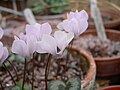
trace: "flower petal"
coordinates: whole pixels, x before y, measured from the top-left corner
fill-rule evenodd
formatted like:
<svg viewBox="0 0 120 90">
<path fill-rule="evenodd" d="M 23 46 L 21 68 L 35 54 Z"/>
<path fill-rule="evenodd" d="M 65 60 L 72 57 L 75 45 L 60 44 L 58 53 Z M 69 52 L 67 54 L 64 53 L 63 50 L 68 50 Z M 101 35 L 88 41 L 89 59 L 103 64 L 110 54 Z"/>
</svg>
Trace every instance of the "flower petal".
<svg viewBox="0 0 120 90">
<path fill-rule="evenodd" d="M 73 18 L 75 18 L 75 12 L 69 12 L 71 13 L 67 14 L 67 19 L 69 20 Z"/>
<path fill-rule="evenodd" d="M 27 41 L 28 54 L 29 57 L 32 56 L 32 55 L 35 51 L 35 45 L 37 41 L 37 38 L 33 35 L 29 35 L 31 36 L 27 36 L 27 40 L 26 43 Z"/>
<path fill-rule="evenodd" d="M 2 57 L 4 52 L 3 47 L 3 45 L 1 41 L 0 44 L 0 61 Z"/>
<path fill-rule="evenodd" d="M 6 47 L 3 47 L 4 51 L 2 58 L 0 60 L 0 64 L 1 64 L 7 59 L 8 55 L 9 55 L 8 50 Z"/>
<path fill-rule="evenodd" d="M 88 29 L 88 24 L 87 20 L 83 19 L 81 19 L 79 23 L 79 32 L 78 33 L 79 35 L 86 31 L 87 27 Z"/>
<path fill-rule="evenodd" d="M 57 42 L 57 46 L 58 46 L 60 50 L 57 54 L 62 54 L 64 50 L 74 37 L 74 33 L 70 32 L 71 33 L 67 33 L 63 31 L 56 31 L 54 34 L 54 36 Z M 61 38 L 61 36 L 62 36 L 62 37 Z"/>
<path fill-rule="evenodd" d="M 62 26 L 63 24 L 63 29 L 68 32 L 72 32 L 72 29 L 70 25 L 71 25 L 71 21 L 67 20 L 64 20 Z"/>
<path fill-rule="evenodd" d="M 57 26 L 57 27 L 59 30 L 63 30 L 63 22 L 60 22 Z"/>
<path fill-rule="evenodd" d="M 66 32 L 64 31 L 56 31 L 54 34 L 54 36 L 56 40 L 58 48 L 61 50 L 64 44 L 63 45 L 64 42 L 67 38 Z"/>
<path fill-rule="evenodd" d="M 4 32 L 0 26 L 0 39 L 3 37 L 4 33 Z"/>
<path fill-rule="evenodd" d="M 79 13 L 80 13 L 80 17 L 81 19 L 85 19 L 88 20 L 88 15 L 86 11 L 85 10 L 81 10 Z"/>
<path fill-rule="evenodd" d="M 42 35 L 45 34 L 49 34 L 50 35 L 52 31 L 52 29 L 49 23 L 45 23 L 41 25 L 41 31 Z"/>
<path fill-rule="evenodd" d="M 28 49 L 26 43 L 22 40 L 14 40 L 12 47 L 12 52 L 20 55 L 25 57 L 28 56 L 27 51 L 28 53 Z"/>
<path fill-rule="evenodd" d="M 25 30 L 26 30 L 26 34 L 29 35 L 34 35 L 32 34 L 37 35 L 35 34 L 40 32 L 40 30 L 41 24 L 36 23 L 32 25 L 27 24 Z"/>
<path fill-rule="evenodd" d="M 35 50 L 40 53 L 42 52 L 50 53 L 50 54 L 55 55 L 57 53 L 57 45 L 55 39 L 51 36 L 50 35 L 44 34 L 42 38 L 42 41 L 37 44 L 37 46 L 36 46 L 37 49 Z M 39 46 L 39 45 L 41 45 Z M 39 48 L 40 47 L 40 48 Z"/>
</svg>

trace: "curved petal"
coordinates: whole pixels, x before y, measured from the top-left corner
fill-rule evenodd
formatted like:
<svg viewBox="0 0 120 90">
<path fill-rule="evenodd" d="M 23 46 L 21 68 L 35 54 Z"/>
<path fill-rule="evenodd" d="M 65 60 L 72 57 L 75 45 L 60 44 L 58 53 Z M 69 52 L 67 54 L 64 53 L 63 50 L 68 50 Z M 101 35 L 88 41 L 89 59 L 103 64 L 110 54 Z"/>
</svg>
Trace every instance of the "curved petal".
<svg viewBox="0 0 120 90">
<path fill-rule="evenodd" d="M 75 12 L 69 12 L 71 13 L 67 14 L 67 19 L 69 20 L 75 17 Z"/>
<path fill-rule="evenodd" d="M 72 32 L 71 21 L 67 20 L 64 20 L 62 26 L 63 24 L 63 29 L 68 32 Z"/>
<path fill-rule="evenodd" d="M 29 35 L 31 36 L 27 36 L 27 42 L 26 40 L 28 51 L 28 56 L 31 56 L 35 51 L 35 46 L 37 39 L 34 35 Z"/>
<path fill-rule="evenodd" d="M 54 34 L 54 36 L 57 42 L 57 45 L 60 50 L 57 54 L 62 54 L 62 53 L 67 46 L 72 40 L 74 37 L 74 33 L 70 32 L 71 33 L 67 33 L 63 31 L 56 31 Z M 62 37 L 61 38 L 61 36 L 62 36 Z"/>
<path fill-rule="evenodd" d="M 71 33 L 67 33 L 67 37 L 64 39 L 63 43 L 63 47 L 62 47 L 60 52 L 56 53 L 58 54 L 62 54 L 64 50 L 72 40 L 74 37 L 74 33 L 70 32 Z"/>
<path fill-rule="evenodd" d="M 2 58 L 0 60 L 0 64 L 1 64 L 7 59 L 8 55 L 9 55 L 8 50 L 6 47 L 3 47 L 4 51 Z"/>
<path fill-rule="evenodd" d="M 60 22 L 57 26 L 57 27 L 59 30 L 63 30 L 63 22 Z"/>
<path fill-rule="evenodd" d="M 34 34 L 35 35 L 40 32 L 40 30 L 41 24 L 37 23 L 36 23 L 32 25 L 27 24 L 25 30 L 27 35 L 33 35 Z"/>
<path fill-rule="evenodd" d="M 28 49 L 26 43 L 22 40 L 14 40 L 12 47 L 12 52 L 20 55 L 25 57 L 29 55 L 27 55 Z"/>
<path fill-rule="evenodd" d="M 38 43 L 36 47 L 38 49 L 36 51 L 40 53 L 42 52 L 51 53 L 53 55 L 55 55 L 57 51 L 57 45 L 55 40 L 52 36 L 45 34 L 44 36 L 43 34 L 42 41 Z M 40 48 L 39 49 L 39 47 L 40 47 Z"/>
<path fill-rule="evenodd" d="M 79 23 L 79 33 L 78 31 L 79 35 L 86 31 L 87 27 L 88 29 L 88 24 L 87 20 L 83 19 L 81 19 Z"/>
<path fill-rule="evenodd" d="M 79 25 L 78 21 L 74 18 L 72 20 L 71 18 L 70 25 L 71 29 L 72 27 L 72 31 L 77 37 L 79 33 Z"/>
<path fill-rule="evenodd" d="M 72 20 L 64 20 L 63 23 L 63 29 L 64 27 L 65 31 L 69 32 L 73 32 L 77 37 L 79 34 L 79 27 L 78 23 L 80 23 L 74 18 L 70 19 Z"/>
<path fill-rule="evenodd" d="M 52 31 L 52 29 L 49 23 L 45 23 L 41 25 L 41 32 L 42 36 L 44 34 L 49 34 L 50 35 Z"/>
<path fill-rule="evenodd" d="M 3 46 L 2 42 L 0 42 L 0 61 L 4 53 Z"/>
<path fill-rule="evenodd" d="M 65 31 L 57 31 L 54 33 L 54 37 L 57 43 L 58 48 L 61 50 L 64 44 L 64 41 L 67 40 L 67 36 Z"/>
<path fill-rule="evenodd" d="M 23 33 L 21 33 L 18 35 L 19 39 L 26 41 L 27 37 L 28 36 Z"/>
<path fill-rule="evenodd" d="M 85 10 L 81 10 L 79 13 L 80 13 L 80 17 L 81 19 L 85 19 L 88 20 L 88 15 L 86 11 Z"/>
<path fill-rule="evenodd" d="M 0 26 L 0 39 L 3 37 L 4 33 L 4 32 Z"/>
<path fill-rule="evenodd" d="M 47 43 L 43 41 L 40 41 L 36 43 L 36 52 L 41 53 L 48 53 L 48 51 L 44 49 L 44 44 L 45 45 L 47 45 Z M 45 47 L 49 47 L 50 46 L 45 46 Z"/>
</svg>

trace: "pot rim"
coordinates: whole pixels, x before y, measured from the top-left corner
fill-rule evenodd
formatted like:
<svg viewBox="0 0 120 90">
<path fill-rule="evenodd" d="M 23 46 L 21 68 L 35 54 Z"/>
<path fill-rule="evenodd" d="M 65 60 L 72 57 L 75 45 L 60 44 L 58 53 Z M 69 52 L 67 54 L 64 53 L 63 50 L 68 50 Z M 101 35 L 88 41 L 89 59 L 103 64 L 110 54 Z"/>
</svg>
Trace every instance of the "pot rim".
<svg viewBox="0 0 120 90">
<path fill-rule="evenodd" d="M 103 87 L 103 88 L 99 90 L 104 90 L 108 89 L 112 88 L 110 89 L 115 88 L 120 88 L 120 85 L 115 85 L 111 86 Z"/>
<path fill-rule="evenodd" d="M 94 74 L 96 75 L 95 71 L 96 73 L 96 65 L 93 57 L 90 53 L 83 49 L 80 49 L 78 50 L 78 48 L 74 46 L 72 46 L 73 51 L 74 50 L 80 51 L 78 52 L 81 54 L 87 59 L 89 64 L 90 64 L 90 68 L 88 70 L 87 74 L 86 74 L 84 79 L 82 81 L 82 87 L 88 86 L 87 85 L 91 80 L 93 78 Z"/>
<path fill-rule="evenodd" d="M 119 23 L 120 21 L 120 19 L 118 19 L 114 16 L 113 18 L 111 14 L 112 13 L 118 14 L 119 17 L 120 15 L 120 14 L 118 10 L 115 10 L 111 8 L 104 9 L 102 8 L 100 9 L 102 16 L 107 16 L 106 13 L 110 15 L 113 19 L 114 20 L 104 22 L 104 24 L 107 24 L 105 25 L 110 24 Z M 94 23 L 89 24 L 92 25 L 94 25 Z M 106 12 L 107 11 L 109 12 Z"/>
<path fill-rule="evenodd" d="M 114 56 L 112 57 L 95 57 L 93 58 L 97 61 L 101 61 L 101 59 L 105 61 L 106 61 L 110 60 L 108 61 L 113 60 L 120 59 L 120 56 Z M 105 29 L 106 32 L 110 32 L 115 34 L 118 33 L 120 34 L 120 31 L 119 31 L 112 29 Z M 97 32 L 93 29 L 90 29 L 85 32 L 86 33 Z"/>
</svg>

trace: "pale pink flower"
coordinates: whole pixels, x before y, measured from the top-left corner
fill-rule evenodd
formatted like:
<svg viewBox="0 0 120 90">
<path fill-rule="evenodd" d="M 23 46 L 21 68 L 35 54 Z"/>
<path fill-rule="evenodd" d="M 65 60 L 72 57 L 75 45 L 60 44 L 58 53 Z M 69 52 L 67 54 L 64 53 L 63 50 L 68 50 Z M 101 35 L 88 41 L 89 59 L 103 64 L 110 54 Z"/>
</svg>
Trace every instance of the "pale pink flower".
<svg viewBox="0 0 120 90">
<path fill-rule="evenodd" d="M 26 35 L 26 39 L 25 40 L 18 37 L 15 37 L 15 40 L 13 41 L 12 48 L 12 52 L 20 55 L 24 57 L 32 57 L 34 52 L 35 52 L 35 45 L 37 40 L 35 36 L 33 35 Z"/>
<path fill-rule="evenodd" d="M 88 25 L 88 20 L 87 22 L 88 18 L 88 15 L 86 11 L 84 10 L 83 10 L 79 12 L 78 11 L 74 12 L 69 12 L 71 13 L 67 14 L 67 19 L 57 25 L 58 29 L 67 31 L 68 32 L 73 32 L 76 37 L 77 37 L 81 34 L 87 29 Z"/>
<path fill-rule="evenodd" d="M 0 42 L 0 64 L 1 64 L 7 59 L 8 55 L 9 55 L 8 50 L 7 48 L 3 46 L 2 42 Z"/>
<path fill-rule="evenodd" d="M 64 50 L 70 42 L 74 37 L 74 34 L 72 33 L 67 33 L 63 31 L 57 31 L 54 33 L 54 37 L 53 37 L 50 35 L 43 35 L 42 39 L 40 40 L 42 41 L 38 41 L 36 44 L 36 52 L 41 53 L 49 53 L 53 55 L 60 54 L 62 54 Z"/>
<path fill-rule="evenodd" d="M 67 33 L 64 31 L 57 31 L 54 33 L 54 37 L 57 43 L 57 45 L 60 50 L 61 51 L 56 54 L 62 54 L 62 53 L 64 50 L 72 40 L 74 37 L 74 33 L 71 32 Z"/>
<path fill-rule="evenodd" d="M 27 36 L 28 35 L 32 35 L 36 36 L 37 40 L 41 40 L 41 39 L 44 33 L 45 34 L 49 34 L 50 35 L 52 31 L 51 26 L 50 27 L 49 23 L 39 24 L 37 23 L 33 25 L 29 25 L 27 24 L 25 29 L 26 31 Z"/>
</svg>

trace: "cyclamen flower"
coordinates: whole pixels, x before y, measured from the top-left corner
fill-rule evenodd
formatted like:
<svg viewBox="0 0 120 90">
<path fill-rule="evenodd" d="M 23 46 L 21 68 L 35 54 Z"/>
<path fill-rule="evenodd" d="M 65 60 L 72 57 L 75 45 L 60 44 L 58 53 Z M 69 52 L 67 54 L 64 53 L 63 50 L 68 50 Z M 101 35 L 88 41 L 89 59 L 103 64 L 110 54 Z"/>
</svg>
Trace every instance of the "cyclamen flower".
<svg viewBox="0 0 120 90">
<path fill-rule="evenodd" d="M 35 51 L 35 44 L 37 40 L 35 36 L 33 35 L 22 35 L 26 37 L 24 40 L 23 37 L 18 36 L 20 37 L 15 37 L 15 40 L 13 41 L 12 48 L 12 52 L 20 55 L 24 57 L 28 57 L 26 58 L 32 57 L 32 56 Z"/>
<path fill-rule="evenodd" d="M 0 42 L 0 64 L 1 64 L 7 59 L 8 55 L 9 55 L 8 50 L 7 48 L 3 46 L 2 42 Z"/>
<path fill-rule="evenodd" d="M 41 40 L 41 39 L 44 33 L 45 34 L 49 34 L 50 35 L 52 31 L 51 26 L 50 27 L 49 23 L 39 24 L 37 23 L 33 25 L 28 25 L 27 23 L 26 27 L 25 31 L 26 29 L 26 35 L 33 35 L 38 39 L 36 40 Z"/>
<path fill-rule="evenodd" d="M 7 59 L 8 55 L 8 49 L 5 47 L 4 47 L 2 42 L 0 42 L 0 64 L 1 64 Z M 1 29 L 3 28 L 0 28 L 0 39 L 3 37 L 4 33 L 5 32 Z"/>
<path fill-rule="evenodd" d="M 40 40 L 42 41 L 38 41 L 36 44 L 36 51 L 39 53 L 49 53 L 53 55 L 59 54 L 63 54 L 62 53 L 66 47 L 74 37 L 74 34 L 72 33 L 67 33 L 63 31 L 57 31 L 54 33 L 54 37 L 53 37 L 50 35 L 43 35 L 42 39 Z M 58 50 L 59 48 L 59 52 Z"/>
<path fill-rule="evenodd" d="M 67 19 L 60 23 L 59 23 L 57 27 L 59 27 L 57 28 L 63 30 L 63 29 L 68 32 L 73 32 L 76 37 L 77 37 L 87 29 L 88 25 L 88 20 L 87 22 L 88 18 L 88 15 L 86 11 L 84 10 L 83 10 L 79 12 L 76 10 L 76 12 L 71 12 L 68 14 L 67 15 Z"/>
</svg>

